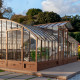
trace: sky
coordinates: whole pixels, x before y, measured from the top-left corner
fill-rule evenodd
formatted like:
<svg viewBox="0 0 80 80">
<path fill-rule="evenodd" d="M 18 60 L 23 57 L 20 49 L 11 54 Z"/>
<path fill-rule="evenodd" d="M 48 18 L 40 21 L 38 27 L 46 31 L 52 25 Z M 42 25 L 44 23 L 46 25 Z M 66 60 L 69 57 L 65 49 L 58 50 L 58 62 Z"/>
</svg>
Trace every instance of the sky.
<svg viewBox="0 0 80 80">
<path fill-rule="evenodd" d="M 4 6 L 7 7 L 11 7 L 14 13 L 17 14 L 21 14 L 25 15 L 25 13 L 29 10 L 27 9 L 34 8 L 39 8 L 43 10 L 44 11 L 50 11 L 48 12 L 52 11 L 59 14 L 60 16 L 69 15 L 74 15 L 78 14 L 79 16 L 80 12 L 80 0 L 4 0 Z"/>
</svg>

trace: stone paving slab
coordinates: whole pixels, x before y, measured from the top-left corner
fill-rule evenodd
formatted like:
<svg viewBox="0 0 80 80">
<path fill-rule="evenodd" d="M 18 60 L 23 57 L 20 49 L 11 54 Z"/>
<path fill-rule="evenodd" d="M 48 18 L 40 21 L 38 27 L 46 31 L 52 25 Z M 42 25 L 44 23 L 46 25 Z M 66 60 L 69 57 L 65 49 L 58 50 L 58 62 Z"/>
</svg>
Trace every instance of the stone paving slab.
<svg viewBox="0 0 80 80">
<path fill-rule="evenodd" d="M 6 71 L 4 72 L 0 72 L 0 76 L 9 74 L 13 74 L 15 72 L 10 72 Z"/>
<path fill-rule="evenodd" d="M 64 77 L 65 78 L 66 77 L 67 78 L 71 76 L 69 75 L 72 75 L 80 71 L 80 61 L 76 61 L 78 62 L 75 62 L 67 64 L 60 66 L 55 67 L 46 69 L 44 70 L 40 70 L 42 71 L 36 72 L 39 74 L 51 76 L 55 76 Z"/>
<path fill-rule="evenodd" d="M 56 79 L 48 78 L 40 77 L 36 77 L 38 78 L 28 79 L 31 80 L 58 80 Z"/>
<path fill-rule="evenodd" d="M 26 80 L 24 79 L 6 79 L 9 80 Z"/>
<path fill-rule="evenodd" d="M 52 79 L 48 78 L 40 77 L 33 76 L 21 73 L 15 73 L 11 72 L 13 73 L 9 72 L 8 71 L 9 74 L 1 76 L 0 75 L 0 80 L 6 80 L 4 79 L 11 80 L 28 80 L 26 79 L 33 80 L 55 80 L 57 79 Z M 6 73 L 5 71 L 4 73 Z M 11 73 L 11 74 L 10 75 L 10 73 Z"/>
<path fill-rule="evenodd" d="M 0 76 L 0 79 L 8 79 L 19 76 L 24 75 L 23 73 L 15 73 L 11 74 Z"/>
<path fill-rule="evenodd" d="M 24 75 L 13 78 L 7 80 L 23 80 L 31 78 L 35 78 L 35 76 L 31 76 L 31 75 L 24 74 Z"/>
<path fill-rule="evenodd" d="M 20 78 L 22 77 L 17 78 L 7 79 L 10 80 L 27 80 L 25 79 L 32 80 L 58 80 L 56 79 L 47 78 L 41 77 L 35 77 L 37 78 L 27 76 L 26 78 Z"/>
</svg>

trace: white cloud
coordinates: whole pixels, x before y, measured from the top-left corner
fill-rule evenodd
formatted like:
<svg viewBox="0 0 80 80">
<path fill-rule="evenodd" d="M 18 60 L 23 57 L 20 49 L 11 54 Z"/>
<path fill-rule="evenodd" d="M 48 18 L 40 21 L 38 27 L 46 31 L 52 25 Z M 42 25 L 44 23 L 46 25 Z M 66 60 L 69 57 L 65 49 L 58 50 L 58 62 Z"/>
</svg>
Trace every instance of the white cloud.
<svg viewBox="0 0 80 80">
<path fill-rule="evenodd" d="M 79 14 L 80 12 L 80 0 L 44 0 L 42 3 L 42 7 L 43 11 L 52 11 L 57 13 L 61 15 L 62 16 L 66 15 Z"/>
</svg>

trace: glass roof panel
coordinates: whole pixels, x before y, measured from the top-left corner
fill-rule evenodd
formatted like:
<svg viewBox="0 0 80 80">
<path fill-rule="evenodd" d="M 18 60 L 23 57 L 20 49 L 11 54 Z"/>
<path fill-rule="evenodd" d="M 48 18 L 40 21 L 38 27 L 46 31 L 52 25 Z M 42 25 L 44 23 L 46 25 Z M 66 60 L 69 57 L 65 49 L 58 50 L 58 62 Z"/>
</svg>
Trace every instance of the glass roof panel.
<svg viewBox="0 0 80 80">
<path fill-rule="evenodd" d="M 39 39 L 51 41 L 53 40 L 57 40 L 57 37 L 52 33 L 55 33 L 53 30 L 45 29 L 39 27 L 31 26 L 26 26 L 20 25 L 20 24 L 13 21 L 8 20 L 4 19 L 0 20 L 0 25 L 2 20 L 2 29 L 3 33 L 2 34 L 5 38 L 6 36 L 6 30 L 12 29 L 15 28 L 19 27 L 18 28 L 24 27 L 24 31 L 29 32 L 27 31 L 31 31 L 32 36 L 33 35 L 36 35 Z M 46 24 L 48 25 L 43 26 L 45 25 L 40 26 L 43 27 L 48 28 L 46 27 L 51 26 L 53 25 L 51 24 Z M 1 24 L 0 26 L 0 32 L 1 30 Z M 5 32 L 5 36 L 4 34 Z M 6 28 L 7 26 L 7 29 Z M 26 28 L 25 29 L 25 27 L 26 27 Z M 28 29 L 27 30 L 27 28 L 28 28 Z M 1 36 L 1 35 L 0 34 L 0 36 Z"/>
<path fill-rule="evenodd" d="M 48 30 L 47 31 L 44 29 L 39 28 L 31 26 L 27 26 L 27 28 L 31 29 L 30 30 L 36 34 L 39 34 L 37 35 L 45 40 L 48 39 L 46 40 L 51 40 L 56 39 L 54 35 L 52 35 L 52 32 Z"/>
<path fill-rule="evenodd" d="M 36 27 L 45 28 L 49 29 L 58 30 L 58 25 L 59 26 L 61 26 L 61 27 L 65 25 L 66 25 L 66 28 L 71 29 L 72 29 L 72 27 L 70 23 L 71 22 L 66 22 L 68 21 L 64 22 L 59 22 L 46 24 L 36 25 Z M 55 28 L 56 26 L 57 28 Z M 53 27 L 53 28 L 52 29 L 52 27 Z"/>
</svg>

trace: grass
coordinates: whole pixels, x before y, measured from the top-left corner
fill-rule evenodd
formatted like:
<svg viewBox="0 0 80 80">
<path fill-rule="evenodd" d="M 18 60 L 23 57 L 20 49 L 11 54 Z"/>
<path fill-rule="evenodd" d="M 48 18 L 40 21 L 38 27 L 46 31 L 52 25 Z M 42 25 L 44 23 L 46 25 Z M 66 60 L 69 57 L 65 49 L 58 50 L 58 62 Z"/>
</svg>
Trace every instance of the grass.
<svg viewBox="0 0 80 80">
<path fill-rule="evenodd" d="M 47 79 L 50 80 L 52 79 Z"/>
<path fill-rule="evenodd" d="M 11 77 L 6 79 L 6 80 L 18 77 L 22 76 L 24 75 L 16 75 L 18 76 Z"/>
<path fill-rule="evenodd" d="M 6 72 L 4 70 L 0 70 L 0 72 Z"/>
<path fill-rule="evenodd" d="M 33 77 L 29 78 L 24 80 L 28 80 L 36 78 L 37 77 Z"/>
<path fill-rule="evenodd" d="M 5 79 L 3 80 L 7 80 L 9 79 Z"/>
</svg>

